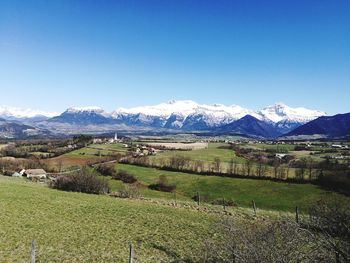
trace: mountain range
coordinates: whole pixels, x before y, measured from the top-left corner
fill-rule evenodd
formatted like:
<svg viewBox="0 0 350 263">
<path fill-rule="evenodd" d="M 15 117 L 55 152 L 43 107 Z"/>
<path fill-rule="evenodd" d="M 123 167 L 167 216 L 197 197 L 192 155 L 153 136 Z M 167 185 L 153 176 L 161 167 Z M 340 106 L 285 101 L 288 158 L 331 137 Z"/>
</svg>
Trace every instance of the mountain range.
<svg viewBox="0 0 350 263">
<path fill-rule="evenodd" d="M 324 111 L 306 109 L 301 107 L 293 108 L 281 103 L 269 106 L 257 111 L 252 110 L 236 105 L 225 106 L 221 104 L 205 105 L 189 100 L 173 101 L 156 105 L 130 108 L 119 108 L 111 112 L 107 112 L 99 107 L 72 107 L 60 114 L 35 110 L 6 107 L 0 107 L 0 117 L 9 122 L 28 125 L 37 129 L 48 130 L 55 134 L 98 133 L 109 132 L 117 130 L 140 131 L 145 130 L 149 131 L 190 132 L 212 132 L 222 134 L 239 134 L 262 138 L 275 138 L 282 135 L 295 136 L 292 132 L 308 123 L 326 115 Z"/>
<path fill-rule="evenodd" d="M 323 138 L 350 138 L 350 112 L 345 114 L 339 114 L 332 116 L 324 116 L 320 117 L 301 126 L 286 134 L 287 137 L 292 138 L 298 139 L 298 137 L 309 136 L 315 136 Z"/>
</svg>

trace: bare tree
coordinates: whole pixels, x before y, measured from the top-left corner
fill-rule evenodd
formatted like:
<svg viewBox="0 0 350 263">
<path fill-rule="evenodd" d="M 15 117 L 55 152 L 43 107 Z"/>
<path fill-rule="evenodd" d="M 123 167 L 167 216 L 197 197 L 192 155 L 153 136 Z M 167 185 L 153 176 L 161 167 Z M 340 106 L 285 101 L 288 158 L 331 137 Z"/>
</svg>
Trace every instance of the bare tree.
<svg viewBox="0 0 350 263">
<path fill-rule="evenodd" d="M 170 159 L 170 167 L 177 170 L 182 170 L 186 167 L 188 167 L 191 160 L 189 157 L 182 156 L 178 155 L 179 156 L 172 156 Z"/>
<path fill-rule="evenodd" d="M 204 162 L 200 160 L 197 160 L 193 162 L 193 170 L 196 172 L 203 172 L 204 170 Z"/>
<path fill-rule="evenodd" d="M 262 177 L 266 175 L 266 161 L 262 155 L 259 156 L 258 164 L 256 170 L 257 170 L 256 172 L 257 176 Z"/>
<path fill-rule="evenodd" d="M 278 174 L 280 165 L 280 160 L 279 158 L 275 158 L 273 164 L 274 177 L 277 178 L 278 178 Z"/>
<path fill-rule="evenodd" d="M 332 197 L 334 198 L 319 200 L 317 203 L 310 207 L 309 213 L 310 215 L 308 224 L 311 229 L 314 229 L 320 233 L 322 237 L 322 245 L 325 250 L 332 251 L 336 262 L 338 263 L 343 262 L 350 262 L 350 212 L 349 205 L 346 200 L 338 197 Z"/>
<path fill-rule="evenodd" d="M 313 175 L 314 161 L 312 157 L 308 157 L 306 160 L 306 166 L 308 170 L 309 178 L 310 182 L 313 178 Z"/>
<path fill-rule="evenodd" d="M 197 262 L 223 262 L 221 263 L 236 262 L 253 263 L 260 262 L 264 263 L 277 262 L 319 262 L 321 252 L 314 246 L 315 242 L 315 235 L 309 231 L 303 228 L 298 224 L 291 220 L 264 221 L 258 220 L 252 223 L 245 222 L 244 224 L 234 221 L 230 218 L 224 218 L 216 225 L 215 230 L 222 238 L 218 241 L 212 239 L 206 240 L 203 251 L 201 251 L 201 259 Z M 327 258 L 327 252 L 326 255 L 322 255 L 322 259 Z"/>
<path fill-rule="evenodd" d="M 214 160 L 214 166 L 215 172 L 220 173 L 221 171 L 221 159 L 219 157 L 215 157 Z"/>
<path fill-rule="evenodd" d="M 253 163 L 253 161 L 249 158 L 247 159 L 246 160 L 244 166 L 245 169 L 244 169 L 247 176 L 250 176 L 252 171 Z"/>
</svg>

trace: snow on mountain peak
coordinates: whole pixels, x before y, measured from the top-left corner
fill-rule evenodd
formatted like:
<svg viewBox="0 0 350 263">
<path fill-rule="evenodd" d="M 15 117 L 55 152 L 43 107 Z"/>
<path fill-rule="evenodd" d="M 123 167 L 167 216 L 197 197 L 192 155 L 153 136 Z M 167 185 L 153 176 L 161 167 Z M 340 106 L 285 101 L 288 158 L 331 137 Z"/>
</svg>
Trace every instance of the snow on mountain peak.
<svg viewBox="0 0 350 263">
<path fill-rule="evenodd" d="M 39 117 L 46 117 L 48 118 L 53 117 L 59 115 L 55 112 L 50 112 L 38 110 L 29 109 L 29 108 L 26 109 L 17 107 L 1 106 L 0 107 L 0 116 L 4 118 L 11 119 L 21 119 Z"/>
<path fill-rule="evenodd" d="M 66 110 L 66 113 L 86 113 L 90 114 L 93 113 L 104 116 L 105 117 L 110 117 L 110 114 L 105 111 L 100 107 L 94 106 L 89 106 L 85 107 L 71 107 Z"/>
<path fill-rule="evenodd" d="M 112 116 L 117 117 L 120 115 L 139 114 L 149 116 L 167 118 L 174 114 L 186 118 L 189 116 L 198 116 L 196 115 L 206 116 L 207 122 L 213 125 L 218 125 L 223 122 L 225 123 L 239 119 L 247 115 L 251 115 L 258 119 L 276 123 L 282 121 L 299 122 L 304 123 L 326 114 L 324 112 L 306 109 L 304 108 L 292 108 L 281 102 L 266 107 L 259 111 L 255 111 L 236 105 L 232 105 L 228 106 L 216 103 L 211 105 L 203 104 L 199 104 L 190 100 L 172 100 L 167 102 L 151 106 L 136 107 L 127 109 L 125 108 L 120 108 L 113 112 Z"/>
<path fill-rule="evenodd" d="M 101 107 L 93 106 L 90 106 L 86 107 L 71 107 L 67 109 L 67 112 L 73 112 L 71 113 L 78 112 L 97 112 L 99 113 L 104 111 Z"/>
<path fill-rule="evenodd" d="M 151 106 L 141 106 L 127 109 L 125 108 L 120 108 L 113 112 L 111 116 L 117 116 L 121 114 L 141 114 L 149 116 L 157 116 L 164 117 L 169 116 L 172 114 L 177 114 L 186 116 L 192 113 L 199 105 L 195 102 L 188 100 L 177 101 L 173 100 L 166 103 L 163 103 Z"/>
<path fill-rule="evenodd" d="M 325 115 L 326 115 L 326 113 L 321 111 L 307 109 L 302 107 L 292 108 L 283 103 L 276 103 L 276 104 L 269 106 L 268 106 L 258 112 L 265 119 L 276 123 L 282 121 L 291 121 L 304 123 Z"/>
<path fill-rule="evenodd" d="M 94 106 L 86 107 L 74 107 L 68 108 L 62 115 L 62 121 L 72 121 L 76 123 L 80 118 L 86 122 L 91 116 L 91 122 L 105 123 L 122 123 L 128 125 L 148 125 L 152 127 L 172 128 L 190 130 L 196 130 L 207 129 L 220 126 L 231 123 L 244 117 L 250 115 L 260 120 L 274 124 L 284 132 L 288 132 L 293 127 L 308 122 L 326 114 L 320 111 L 307 109 L 302 107 L 292 108 L 281 102 L 266 107 L 259 111 L 244 108 L 238 105 L 231 105 L 227 106 L 219 103 L 211 104 L 199 104 L 191 100 L 172 100 L 161 104 L 146 106 L 141 106 L 130 108 L 120 108 L 111 113 L 106 112 L 102 108 Z M 49 112 L 7 107 L 0 107 L 0 118 L 16 120 L 20 120 L 35 117 L 35 121 L 44 120 L 51 117 L 58 116 L 58 114 Z M 77 116 L 69 116 L 77 113 Z M 101 116 L 106 118 L 97 118 Z"/>
</svg>

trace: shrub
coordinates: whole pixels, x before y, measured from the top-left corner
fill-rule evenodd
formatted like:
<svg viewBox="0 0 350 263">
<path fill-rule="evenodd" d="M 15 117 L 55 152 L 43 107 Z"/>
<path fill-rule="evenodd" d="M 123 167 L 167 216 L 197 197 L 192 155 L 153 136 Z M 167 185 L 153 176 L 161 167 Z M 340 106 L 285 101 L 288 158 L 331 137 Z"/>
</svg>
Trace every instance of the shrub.
<svg viewBox="0 0 350 263">
<path fill-rule="evenodd" d="M 96 194 L 100 194 L 109 193 L 110 189 L 108 181 L 98 178 L 96 175 L 85 169 L 84 169 L 70 176 L 59 176 L 52 182 L 51 187 L 57 189 L 66 191 L 79 192 Z"/>
<path fill-rule="evenodd" d="M 197 258 L 194 262 L 219 262 L 223 263 L 236 262 L 259 262 L 263 263 L 278 262 L 332 262 L 327 258 L 321 258 L 324 260 L 317 260 L 321 255 L 320 250 L 313 247 L 315 242 L 313 234 L 303 229 L 293 221 L 282 220 L 270 221 L 265 222 L 260 220 L 254 222 L 246 221 L 242 224 L 231 218 L 222 218 L 213 228 L 216 234 L 203 242 L 203 249 L 198 253 Z"/>
<path fill-rule="evenodd" d="M 200 198 L 200 200 L 199 200 L 198 195 L 198 193 L 192 197 L 192 201 L 193 200 L 196 202 L 198 202 L 198 199 L 200 202 L 208 202 L 209 200 L 209 199 L 208 195 L 204 195 L 200 194 L 199 196 Z"/>
<path fill-rule="evenodd" d="M 123 171 L 119 171 L 119 172 L 112 176 L 112 178 L 116 180 L 120 180 L 125 183 L 131 184 L 136 182 L 137 180 L 134 176 L 134 175 L 127 173 L 129 172 Z"/>
<path fill-rule="evenodd" d="M 103 164 L 96 166 L 96 170 L 102 175 L 107 176 L 112 176 L 112 177 L 116 175 L 117 174 L 115 168 L 113 166 L 104 164 Z"/>
<path fill-rule="evenodd" d="M 171 192 L 175 190 L 176 189 L 176 185 L 173 185 L 169 184 L 167 179 L 166 176 L 162 175 L 158 177 L 160 178 L 156 184 L 153 184 L 149 185 L 149 187 L 150 189 L 165 192 Z"/>
<path fill-rule="evenodd" d="M 324 188 L 332 191 L 336 191 L 342 193 L 346 195 L 350 195 L 350 174 L 349 174 L 345 172 L 340 172 L 332 171 L 334 172 L 324 174 L 317 179 L 316 182 L 318 185 Z"/>
<path fill-rule="evenodd" d="M 3 174 L 3 175 L 8 176 L 13 176 L 11 175 L 15 172 L 13 171 L 11 171 L 5 170 Z"/>
<path fill-rule="evenodd" d="M 215 199 L 215 200 L 211 202 L 214 205 L 218 205 L 233 206 L 237 206 L 236 202 L 234 200 L 230 199 Z"/>
<path fill-rule="evenodd" d="M 142 197 L 141 193 L 139 188 L 140 188 L 138 184 L 135 184 L 131 185 L 124 185 L 122 189 L 118 192 L 116 196 L 122 198 L 138 198 Z"/>
<path fill-rule="evenodd" d="M 332 198 L 322 199 L 312 205 L 309 209 L 309 220 L 307 223 L 310 229 L 318 231 L 321 236 L 324 249 L 333 256 L 334 254 L 337 262 L 350 262 L 350 207 L 347 201 L 338 197 L 334 196 Z"/>
</svg>

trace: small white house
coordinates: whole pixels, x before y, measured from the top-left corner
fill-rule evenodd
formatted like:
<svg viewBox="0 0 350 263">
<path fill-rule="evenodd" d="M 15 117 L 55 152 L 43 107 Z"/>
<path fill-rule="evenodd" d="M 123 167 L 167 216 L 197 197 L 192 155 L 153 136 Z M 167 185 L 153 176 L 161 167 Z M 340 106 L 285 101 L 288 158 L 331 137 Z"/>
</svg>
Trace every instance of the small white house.
<svg viewBox="0 0 350 263">
<path fill-rule="evenodd" d="M 286 157 L 288 155 L 286 154 L 278 153 L 274 156 L 277 158 L 282 159 Z"/>
<path fill-rule="evenodd" d="M 25 169 L 22 169 L 22 170 L 18 172 L 14 172 L 12 175 L 12 177 L 22 177 L 25 171 Z"/>
<path fill-rule="evenodd" d="M 41 169 L 27 169 L 26 171 L 25 169 L 24 175 L 28 177 L 26 178 L 46 179 L 46 174 L 47 174 L 45 170 Z"/>
<path fill-rule="evenodd" d="M 99 138 L 94 138 L 93 141 L 94 144 L 99 144 L 103 143 L 103 140 Z"/>
</svg>

